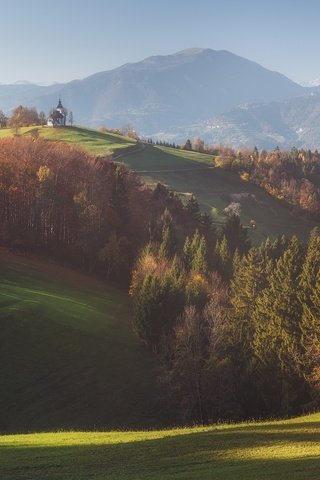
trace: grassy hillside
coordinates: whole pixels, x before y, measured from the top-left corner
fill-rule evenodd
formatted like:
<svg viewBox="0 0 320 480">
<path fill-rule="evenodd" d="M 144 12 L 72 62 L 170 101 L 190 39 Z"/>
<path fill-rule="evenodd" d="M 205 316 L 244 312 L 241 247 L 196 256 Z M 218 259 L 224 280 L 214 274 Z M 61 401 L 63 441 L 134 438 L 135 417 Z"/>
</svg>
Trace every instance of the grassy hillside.
<svg viewBox="0 0 320 480">
<path fill-rule="evenodd" d="M 84 433 L 80 432 L 50 433 L 27 435 L 5 436 L 0 437 L 0 476 L 8 480 L 30 479 L 37 480 L 51 479 L 86 480 L 90 478 L 114 480 L 136 480 L 140 479 L 157 480 L 244 480 L 318 480 L 320 476 L 320 414 L 286 421 L 263 423 L 254 423 L 203 428 L 141 432 L 114 432 L 108 433 L 98 432 Z"/>
<path fill-rule="evenodd" d="M 154 425 L 161 413 L 156 400 L 157 394 L 153 358 L 138 342 L 131 331 L 130 318 L 130 308 L 126 294 L 79 273 L 47 261 L 28 258 L 11 254 L 4 250 L 0 250 L 0 383 L 1 387 L 0 404 L 0 432 L 8 432 L 68 428 L 110 428 L 126 426 Z"/>
<path fill-rule="evenodd" d="M 96 130 L 72 126 L 74 127 L 69 126 L 64 128 L 32 127 L 24 127 L 19 129 L 19 135 L 33 135 L 55 141 L 63 141 L 77 145 L 95 155 L 107 155 L 117 151 L 117 150 L 129 147 L 135 145 L 136 141 L 130 138 L 115 134 L 102 132 Z M 0 129 L 0 138 L 7 136 L 11 136 L 15 133 L 13 129 Z"/>
<path fill-rule="evenodd" d="M 241 203 L 242 209 L 241 220 L 244 225 L 248 225 L 251 219 L 256 221 L 257 229 L 250 232 L 253 242 L 259 242 L 268 236 L 275 237 L 282 234 L 291 235 L 296 234 L 304 241 L 307 237 L 310 229 L 314 227 L 315 223 L 292 214 L 291 209 L 283 203 L 272 197 L 259 188 L 241 179 L 237 175 L 218 168 L 213 168 L 213 156 L 162 147 L 146 145 L 144 151 L 124 157 L 123 159 L 128 166 L 141 174 L 146 181 L 151 184 L 161 182 L 167 185 L 170 189 L 178 192 L 186 199 L 192 192 L 197 198 L 202 208 L 213 216 L 215 223 L 222 223 L 227 219 L 222 210 L 234 200 Z M 237 199 L 233 195 L 240 195 L 241 199 Z M 246 198 L 243 194 L 250 194 L 250 198 Z"/>
<path fill-rule="evenodd" d="M 144 150 L 133 154 L 129 154 L 121 158 L 129 167 L 135 170 L 150 184 L 161 182 L 167 185 L 170 189 L 178 192 L 186 200 L 191 194 L 195 194 L 202 208 L 213 216 L 215 223 L 220 224 L 226 221 L 226 217 L 222 210 L 233 201 L 239 201 L 242 207 L 241 220 L 244 225 L 249 225 L 250 220 L 254 220 L 258 228 L 254 231 L 250 231 L 250 235 L 254 243 L 259 243 L 268 236 L 275 237 L 282 234 L 289 236 L 296 234 L 305 241 L 311 229 L 315 226 L 314 222 L 292 214 L 292 209 L 282 202 L 269 195 L 260 188 L 241 179 L 235 174 L 213 167 L 213 156 L 158 146 L 145 145 Z M 77 127 L 56 128 L 26 127 L 20 129 L 20 135 L 37 135 L 53 140 L 60 140 L 75 144 L 87 150 L 95 155 L 105 155 L 122 152 L 127 148 L 133 147 L 136 142 L 132 139 L 114 134 L 100 132 L 96 130 Z M 13 135 L 13 131 L 9 129 L 0 129 L 0 138 L 4 136 Z M 250 198 L 245 198 L 248 193 Z"/>
</svg>

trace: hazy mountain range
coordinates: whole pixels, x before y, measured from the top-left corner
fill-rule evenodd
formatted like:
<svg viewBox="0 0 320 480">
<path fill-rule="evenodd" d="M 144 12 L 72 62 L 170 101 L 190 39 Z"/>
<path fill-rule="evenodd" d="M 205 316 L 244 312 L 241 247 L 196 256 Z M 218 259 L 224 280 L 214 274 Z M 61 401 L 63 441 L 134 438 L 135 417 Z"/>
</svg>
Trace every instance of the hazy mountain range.
<svg viewBox="0 0 320 480">
<path fill-rule="evenodd" d="M 35 85 L 23 82 L 11 85 L 0 85 L 0 109 L 9 112 L 19 104 L 28 105 L 47 112 L 56 105 L 60 96 L 65 106 L 72 111 L 76 123 L 91 126 L 123 127 L 129 124 L 141 135 L 183 141 L 188 137 L 200 136 L 210 143 L 225 143 L 236 146 L 245 145 L 254 145 L 271 148 L 277 145 L 286 146 L 304 146 L 315 148 L 320 146 L 320 89 L 303 87 L 277 72 L 270 71 L 255 63 L 226 51 L 194 48 L 166 56 L 154 56 L 137 63 L 129 63 L 113 70 L 98 73 L 81 80 L 46 86 Z"/>
</svg>

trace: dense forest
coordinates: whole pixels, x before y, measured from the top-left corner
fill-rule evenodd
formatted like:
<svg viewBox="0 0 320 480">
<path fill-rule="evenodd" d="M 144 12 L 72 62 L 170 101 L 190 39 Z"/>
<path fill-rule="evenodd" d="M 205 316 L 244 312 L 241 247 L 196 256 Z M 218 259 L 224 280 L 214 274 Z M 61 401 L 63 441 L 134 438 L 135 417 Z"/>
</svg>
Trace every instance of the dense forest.
<svg viewBox="0 0 320 480">
<path fill-rule="evenodd" d="M 293 414 L 302 411 L 309 411 L 320 405 L 320 235 L 318 229 L 312 232 L 307 246 L 301 245 L 296 237 L 267 240 L 258 247 L 252 248 L 238 217 L 233 215 L 220 230 L 213 227 L 209 216 L 200 212 L 196 199 L 192 195 L 186 205 L 160 183 L 153 190 L 145 186 L 133 172 L 109 159 L 96 158 L 67 144 L 34 138 L 16 137 L 0 141 L 0 240 L 2 244 L 21 251 L 47 254 L 127 287 L 133 300 L 134 310 L 133 328 L 146 347 L 153 350 L 159 362 L 159 378 L 173 421 L 206 423 L 217 420 Z M 266 163 L 270 171 L 278 165 Z M 257 168 L 264 168 L 262 160 Z"/>
</svg>

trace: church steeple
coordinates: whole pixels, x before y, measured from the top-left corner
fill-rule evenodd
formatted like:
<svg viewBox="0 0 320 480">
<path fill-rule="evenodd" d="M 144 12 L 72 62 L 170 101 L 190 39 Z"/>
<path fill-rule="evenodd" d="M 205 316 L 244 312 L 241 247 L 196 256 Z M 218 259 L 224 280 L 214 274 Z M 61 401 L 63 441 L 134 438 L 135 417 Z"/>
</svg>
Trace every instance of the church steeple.
<svg viewBox="0 0 320 480">
<path fill-rule="evenodd" d="M 59 97 L 59 102 L 57 106 L 57 109 L 63 109 L 62 102 L 61 104 L 61 100 Z"/>
</svg>

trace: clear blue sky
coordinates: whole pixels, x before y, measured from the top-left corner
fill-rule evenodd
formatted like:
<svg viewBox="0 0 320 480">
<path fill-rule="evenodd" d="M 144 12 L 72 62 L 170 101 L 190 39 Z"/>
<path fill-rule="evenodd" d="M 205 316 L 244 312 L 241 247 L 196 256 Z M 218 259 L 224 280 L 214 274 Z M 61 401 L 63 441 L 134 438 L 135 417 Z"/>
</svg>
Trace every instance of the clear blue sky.
<svg viewBox="0 0 320 480">
<path fill-rule="evenodd" d="M 227 50 L 255 61 L 268 68 L 282 73 L 297 81 L 306 81 L 320 78 L 320 0 L 138 0 L 0 0 L 0 23 L 1 27 L 0 56 L 0 83 L 9 83 L 21 80 L 37 81 L 57 81 L 61 82 L 84 77 L 96 72 L 111 69 L 127 62 L 134 62 L 155 54 L 168 54 L 191 47 L 200 47 Z"/>
</svg>

